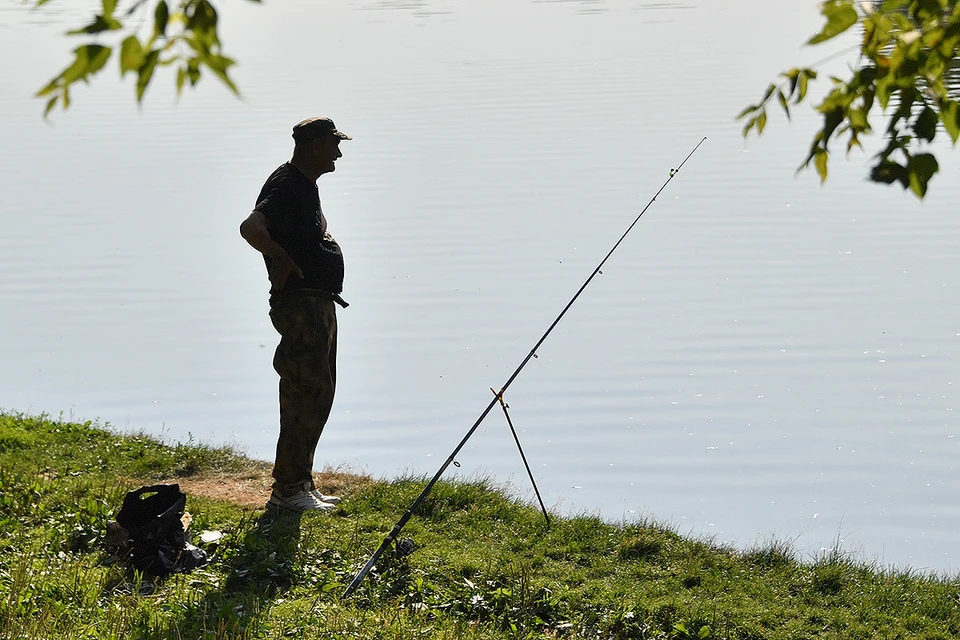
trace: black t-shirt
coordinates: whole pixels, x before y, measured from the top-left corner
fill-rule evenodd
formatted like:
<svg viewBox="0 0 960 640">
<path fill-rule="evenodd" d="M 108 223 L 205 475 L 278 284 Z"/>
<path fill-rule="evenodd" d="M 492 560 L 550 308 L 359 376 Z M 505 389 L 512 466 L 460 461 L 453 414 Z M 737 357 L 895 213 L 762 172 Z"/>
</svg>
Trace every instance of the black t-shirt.
<svg viewBox="0 0 960 640">
<path fill-rule="evenodd" d="M 285 249 L 304 274 L 303 280 L 293 272 L 281 289 L 271 288 L 271 294 L 302 289 L 311 289 L 335 293 L 342 292 L 344 265 L 339 246 L 327 230 L 316 185 L 290 163 L 285 163 L 273 172 L 266 181 L 257 199 L 255 210 L 260 211 L 266 218 L 268 231 L 272 239 Z M 270 256 L 264 256 L 268 271 L 271 263 Z"/>
</svg>

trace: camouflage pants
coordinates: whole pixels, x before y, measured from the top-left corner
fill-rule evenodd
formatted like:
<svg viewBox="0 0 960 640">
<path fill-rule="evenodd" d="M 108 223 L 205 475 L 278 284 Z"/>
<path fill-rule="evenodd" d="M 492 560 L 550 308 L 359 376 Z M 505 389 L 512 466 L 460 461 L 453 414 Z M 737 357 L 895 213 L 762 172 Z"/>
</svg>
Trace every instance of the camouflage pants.
<svg viewBox="0 0 960 640">
<path fill-rule="evenodd" d="M 270 319 L 281 337 L 272 363 L 279 376 L 280 428 L 273 472 L 275 492 L 288 497 L 302 489 L 305 482 L 313 487 L 312 473 L 316 448 L 333 404 L 336 381 L 337 320 L 334 301 L 320 297 L 300 295 L 281 298 L 270 310 Z"/>
</svg>

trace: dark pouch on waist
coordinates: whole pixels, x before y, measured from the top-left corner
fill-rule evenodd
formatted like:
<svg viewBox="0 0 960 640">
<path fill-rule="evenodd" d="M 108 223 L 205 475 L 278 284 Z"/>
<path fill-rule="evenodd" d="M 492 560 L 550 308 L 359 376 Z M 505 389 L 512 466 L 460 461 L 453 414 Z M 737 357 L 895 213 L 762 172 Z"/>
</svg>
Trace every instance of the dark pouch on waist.
<svg viewBox="0 0 960 640">
<path fill-rule="evenodd" d="M 313 252 L 308 264 L 302 265 L 304 272 L 305 280 L 318 289 L 338 294 L 343 291 L 344 271 L 344 261 L 340 246 L 332 236 L 327 234 L 319 241 L 317 250 Z"/>
</svg>

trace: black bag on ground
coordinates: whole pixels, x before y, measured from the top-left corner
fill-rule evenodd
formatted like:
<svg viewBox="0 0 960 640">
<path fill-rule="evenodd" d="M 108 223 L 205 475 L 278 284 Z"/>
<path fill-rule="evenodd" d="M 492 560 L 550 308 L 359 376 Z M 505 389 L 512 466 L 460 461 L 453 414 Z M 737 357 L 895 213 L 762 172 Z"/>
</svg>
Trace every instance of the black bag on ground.
<svg viewBox="0 0 960 640">
<path fill-rule="evenodd" d="M 160 484 L 143 487 L 128 493 L 117 516 L 117 523 L 128 532 L 131 542 L 129 560 L 134 567 L 146 573 L 162 577 L 171 573 L 186 572 L 206 563 L 207 557 L 205 552 L 187 542 L 182 518 L 185 512 L 186 496 L 180 489 L 178 484 Z"/>
</svg>

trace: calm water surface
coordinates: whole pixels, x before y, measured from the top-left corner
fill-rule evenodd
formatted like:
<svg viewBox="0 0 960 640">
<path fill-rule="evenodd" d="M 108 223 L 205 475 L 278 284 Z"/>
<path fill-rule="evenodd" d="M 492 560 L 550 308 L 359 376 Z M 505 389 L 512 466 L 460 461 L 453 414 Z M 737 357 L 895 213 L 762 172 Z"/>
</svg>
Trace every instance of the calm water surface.
<svg viewBox="0 0 960 640">
<path fill-rule="evenodd" d="M 703 135 L 709 139 L 666 190 L 508 391 L 511 414 L 548 504 L 565 513 L 590 513 L 612 520 L 648 517 L 743 548 L 787 538 L 808 557 L 834 545 L 889 566 L 956 572 L 960 511 L 957 500 L 960 230 L 956 154 L 941 145 L 941 172 L 927 201 L 864 182 L 869 154 L 834 160 L 826 187 L 810 172 L 793 175 L 816 125 L 813 113 L 801 108 L 790 125 L 774 114 L 765 137 L 743 141 L 733 117 L 783 69 L 815 62 L 850 43 L 815 50 L 798 46 L 820 26 L 814 3 L 609 1 L 519 2 L 228 3 L 222 7 L 223 41 L 239 65 L 240 102 L 210 79 L 175 103 L 169 76 L 158 75 L 141 110 L 111 67 L 92 87 L 76 87 L 73 108 L 44 122 L 33 92 L 65 63 L 72 43 L 59 35 L 86 17 L 84 13 L 29 12 L 16 4 L 0 11 L 0 53 L 17 60 L 0 101 L 5 210 L 0 246 L 0 408 L 104 421 L 121 430 L 142 430 L 168 438 L 237 443 L 254 457 L 271 458 L 276 428 L 276 378 L 270 364 L 277 337 L 268 321 L 263 264 L 236 233 L 267 174 L 290 156 L 289 126 L 307 115 L 327 114 L 356 139 L 344 145 L 337 172 L 320 181 L 325 213 L 347 256 L 346 310 L 341 313 L 341 387 L 317 463 L 381 476 L 433 474 L 489 401 L 634 217 Z M 448 475 L 492 477 L 526 499 L 533 497 L 503 415 L 494 411 L 471 440 Z M 838 57 L 823 70 L 842 74 L 846 61 Z"/>
</svg>

